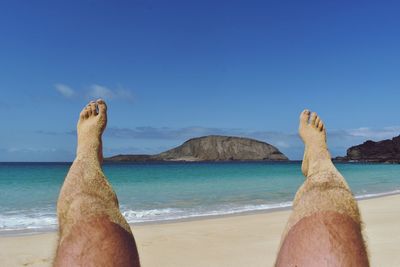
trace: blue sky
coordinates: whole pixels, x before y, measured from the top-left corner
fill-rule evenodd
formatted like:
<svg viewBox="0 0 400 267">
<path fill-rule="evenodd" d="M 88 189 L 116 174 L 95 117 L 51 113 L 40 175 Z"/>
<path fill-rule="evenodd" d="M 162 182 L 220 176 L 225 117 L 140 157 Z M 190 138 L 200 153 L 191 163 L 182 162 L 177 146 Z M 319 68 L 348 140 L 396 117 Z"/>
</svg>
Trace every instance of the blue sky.
<svg viewBox="0 0 400 267">
<path fill-rule="evenodd" d="M 400 88 L 400 5 L 397 1 L 98 1 L 1 1 L 0 6 L 0 161 L 69 161 L 73 159 L 76 145 L 75 126 L 79 112 L 89 99 L 104 97 L 109 106 L 109 122 L 104 139 L 105 156 L 123 153 L 156 153 L 180 144 L 188 138 L 209 134 L 223 134 L 253 137 L 275 145 L 292 159 L 301 159 L 303 146 L 297 136 L 298 114 L 306 107 L 317 111 L 327 124 L 329 145 L 334 156 L 345 154 L 346 148 L 369 139 L 378 140 L 400 135 L 399 108 Z"/>
</svg>

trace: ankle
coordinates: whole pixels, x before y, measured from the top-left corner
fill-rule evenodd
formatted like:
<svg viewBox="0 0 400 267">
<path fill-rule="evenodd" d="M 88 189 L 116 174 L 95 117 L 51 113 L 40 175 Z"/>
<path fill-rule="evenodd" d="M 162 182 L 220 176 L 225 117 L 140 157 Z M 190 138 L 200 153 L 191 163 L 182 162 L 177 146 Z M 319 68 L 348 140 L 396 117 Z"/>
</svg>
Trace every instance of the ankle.
<svg viewBox="0 0 400 267">
<path fill-rule="evenodd" d="M 308 162 L 308 166 L 307 173 L 304 175 L 307 177 L 313 176 L 319 173 L 322 173 L 331 171 L 334 167 L 334 166 L 330 158 L 324 157 L 317 157 L 319 158 L 309 159 Z"/>
<path fill-rule="evenodd" d="M 94 143 L 95 142 L 89 143 L 79 144 L 79 141 L 78 143 L 76 157 L 78 159 L 89 159 L 98 161 L 101 163 L 103 159 L 102 150 L 102 144 L 100 140 L 98 142 Z"/>
</svg>

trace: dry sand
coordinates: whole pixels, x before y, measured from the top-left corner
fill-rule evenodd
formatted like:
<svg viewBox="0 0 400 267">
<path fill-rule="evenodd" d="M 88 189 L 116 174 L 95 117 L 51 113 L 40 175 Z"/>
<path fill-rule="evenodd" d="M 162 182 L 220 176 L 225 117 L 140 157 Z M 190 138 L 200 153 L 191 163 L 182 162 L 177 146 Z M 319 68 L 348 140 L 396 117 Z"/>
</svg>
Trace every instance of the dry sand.
<svg viewBox="0 0 400 267">
<path fill-rule="evenodd" d="M 216 266 L 273 266 L 282 231 L 288 218 L 290 211 L 278 211 L 268 213 L 223 217 L 182 222 L 134 226 L 134 233 L 139 249 L 142 265 L 146 267 L 155 266 L 172 266 L 176 267 L 205 266 L 209 267 Z M 368 244 L 372 266 L 400 266 L 400 195 L 396 195 L 360 201 L 359 203 L 365 225 L 365 236 Z M 9 237 L 0 237 L 0 266 L 50 266 L 54 252 L 57 238 L 55 233 Z"/>
</svg>

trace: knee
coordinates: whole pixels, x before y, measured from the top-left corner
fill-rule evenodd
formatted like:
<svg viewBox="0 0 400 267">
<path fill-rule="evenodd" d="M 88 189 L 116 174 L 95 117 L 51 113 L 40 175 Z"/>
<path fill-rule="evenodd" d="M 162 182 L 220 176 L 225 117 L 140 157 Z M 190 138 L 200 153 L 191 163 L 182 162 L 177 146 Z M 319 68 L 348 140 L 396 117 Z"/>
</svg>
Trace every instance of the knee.
<svg viewBox="0 0 400 267">
<path fill-rule="evenodd" d="M 120 226 L 110 221 L 108 217 L 104 216 L 95 216 L 88 219 L 79 220 L 74 225 L 60 243 L 55 261 L 55 266 L 139 266 L 139 258 L 135 241 L 132 235 Z"/>
<path fill-rule="evenodd" d="M 276 266 L 358 266 L 369 266 L 366 250 L 361 232 L 361 226 L 348 216 L 337 212 L 327 211 L 325 212 L 319 212 L 302 219 L 293 226 L 288 233 L 283 243 L 277 258 Z"/>
</svg>

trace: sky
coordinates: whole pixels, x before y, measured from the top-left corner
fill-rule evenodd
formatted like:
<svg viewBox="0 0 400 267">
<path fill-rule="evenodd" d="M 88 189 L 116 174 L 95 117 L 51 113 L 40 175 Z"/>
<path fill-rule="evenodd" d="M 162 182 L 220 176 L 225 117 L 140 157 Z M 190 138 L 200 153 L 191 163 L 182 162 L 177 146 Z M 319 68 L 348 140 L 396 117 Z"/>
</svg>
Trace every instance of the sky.
<svg viewBox="0 0 400 267">
<path fill-rule="evenodd" d="M 108 1 L 93 0 L 67 1 L 34 1 L 6 0 L 0 3 L 0 161 L 71 161 L 74 157 L 76 145 L 76 123 L 80 111 L 90 99 L 105 98 L 109 108 L 109 121 L 104 137 L 104 156 L 120 154 L 153 154 L 172 148 L 193 137 L 216 134 L 250 137 L 267 142 L 277 147 L 292 160 L 302 159 L 303 146 L 297 135 L 299 113 L 305 108 L 317 111 L 325 123 L 328 131 L 328 143 L 333 156 L 345 155 L 347 148 L 370 139 L 376 141 L 400 135 L 399 108 L 400 88 L 400 7 L 398 1 L 218 1 L 158 1 L 154 0 Z"/>
</svg>

